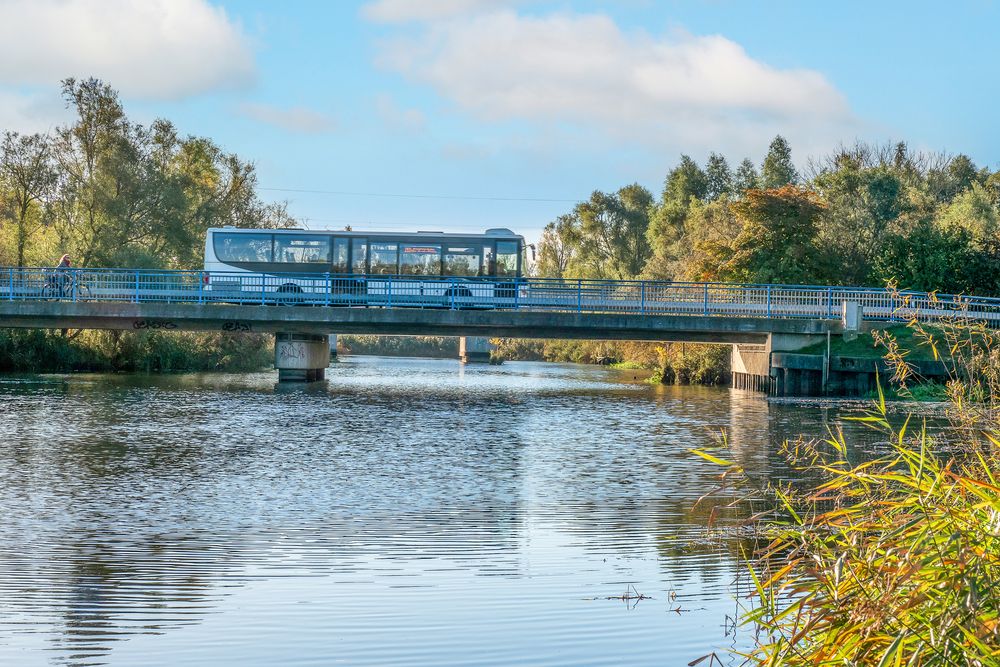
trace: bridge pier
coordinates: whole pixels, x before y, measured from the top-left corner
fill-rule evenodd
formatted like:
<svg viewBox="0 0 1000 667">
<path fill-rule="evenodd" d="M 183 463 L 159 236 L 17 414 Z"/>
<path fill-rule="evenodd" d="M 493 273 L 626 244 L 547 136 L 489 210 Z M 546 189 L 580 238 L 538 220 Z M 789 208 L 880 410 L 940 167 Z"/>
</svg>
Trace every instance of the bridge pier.
<svg viewBox="0 0 1000 667">
<path fill-rule="evenodd" d="M 478 337 L 464 336 L 459 338 L 459 358 L 462 363 L 490 363 L 491 359 L 491 352 L 495 349 L 487 337 Z"/>
<path fill-rule="evenodd" d="M 275 367 L 278 371 L 280 382 L 310 382 L 323 380 L 330 361 L 330 348 L 329 337 L 324 334 L 275 333 Z"/>
<path fill-rule="evenodd" d="M 831 360 L 826 352 L 802 354 L 796 352 L 812 345 L 829 341 L 829 334 L 769 333 L 765 345 L 736 343 L 732 347 L 732 388 L 758 391 L 777 396 L 817 396 L 833 394 L 863 395 L 869 389 L 870 379 L 867 372 L 852 373 L 831 369 Z M 864 326 L 863 310 L 860 304 L 853 302 L 843 302 L 841 314 L 842 335 L 849 340 L 855 338 Z"/>
</svg>

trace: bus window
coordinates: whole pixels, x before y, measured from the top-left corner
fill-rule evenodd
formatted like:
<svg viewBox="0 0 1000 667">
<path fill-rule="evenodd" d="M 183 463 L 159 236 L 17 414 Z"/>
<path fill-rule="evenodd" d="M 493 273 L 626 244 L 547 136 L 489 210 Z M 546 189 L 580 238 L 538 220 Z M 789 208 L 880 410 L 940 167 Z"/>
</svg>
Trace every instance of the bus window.
<svg viewBox="0 0 1000 667">
<path fill-rule="evenodd" d="M 497 243 L 496 264 L 496 276 L 517 276 L 518 263 L 519 255 L 517 242 L 501 241 Z"/>
<path fill-rule="evenodd" d="M 330 260 L 330 237 L 321 235 L 283 234 L 276 234 L 274 248 L 274 262 L 281 263 L 320 263 L 327 264 Z"/>
<path fill-rule="evenodd" d="M 352 241 L 352 273 L 355 275 L 365 275 L 367 272 L 367 239 L 363 238 L 354 238 Z"/>
<path fill-rule="evenodd" d="M 404 245 L 400 257 L 400 275 L 418 275 L 441 276 L 441 245 L 421 245 Z"/>
<path fill-rule="evenodd" d="M 493 251 L 491 247 L 485 247 L 483 257 L 483 266 L 481 275 L 491 276 L 495 275 L 496 267 Z"/>
<path fill-rule="evenodd" d="M 447 247 L 444 254 L 443 271 L 443 275 L 448 276 L 475 276 L 479 274 L 481 258 L 481 248 L 471 247 Z"/>
<path fill-rule="evenodd" d="M 272 236 L 268 234 L 254 234 L 240 232 L 236 233 L 214 233 L 214 248 L 217 259 L 222 262 L 258 262 L 262 263 L 271 262 L 272 256 Z"/>
<path fill-rule="evenodd" d="M 394 275 L 398 273 L 398 245 L 395 243 L 372 243 L 370 246 L 370 274 Z"/>
<path fill-rule="evenodd" d="M 344 238 L 333 238 L 333 252 L 331 262 L 331 271 L 335 273 L 348 273 L 348 239 Z"/>
</svg>

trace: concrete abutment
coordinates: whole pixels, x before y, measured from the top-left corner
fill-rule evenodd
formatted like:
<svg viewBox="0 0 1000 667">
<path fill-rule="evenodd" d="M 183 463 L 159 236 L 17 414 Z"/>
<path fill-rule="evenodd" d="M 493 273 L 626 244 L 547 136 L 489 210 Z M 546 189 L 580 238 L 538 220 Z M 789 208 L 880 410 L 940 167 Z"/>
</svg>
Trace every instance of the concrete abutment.
<svg viewBox="0 0 1000 667">
<path fill-rule="evenodd" d="M 323 380 L 325 376 L 325 369 L 329 366 L 331 355 L 329 336 L 325 334 L 275 333 L 275 367 L 278 371 L 280 382 L 311 382 Z"/>
</svg>

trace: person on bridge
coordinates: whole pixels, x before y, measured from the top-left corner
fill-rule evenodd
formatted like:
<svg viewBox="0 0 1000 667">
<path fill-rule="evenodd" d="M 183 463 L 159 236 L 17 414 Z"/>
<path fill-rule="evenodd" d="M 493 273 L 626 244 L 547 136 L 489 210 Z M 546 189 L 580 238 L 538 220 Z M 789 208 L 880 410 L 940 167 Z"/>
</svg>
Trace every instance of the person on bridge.
<svg viewBox="0 0 1000 667">
<path fill-rule="evenodd" d="M 60 289 L 64 289 L 69 279 L 67 271 L 71 268 L 71 259 L 69 254 L 64 254 L 57 265 L 54 270 L 54 282 Z"/>
</svg>

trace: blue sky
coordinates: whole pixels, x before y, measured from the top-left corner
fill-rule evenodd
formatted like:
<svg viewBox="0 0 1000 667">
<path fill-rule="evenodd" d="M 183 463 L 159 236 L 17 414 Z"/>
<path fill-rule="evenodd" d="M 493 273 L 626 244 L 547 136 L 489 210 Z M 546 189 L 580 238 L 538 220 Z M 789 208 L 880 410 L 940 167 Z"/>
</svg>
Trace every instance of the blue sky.
<svg viewBox="0 0 1000 667">
<path fill-rule="evenodd" d="M 854 140 L 906 141 L 916 149 L 968 153 L 978 164 L 1000 169 L 1000 133 L 996 119 L 1000 93 L 994 69 L 1000 60 L 1000 6 L 987 0 L 943 4 L 928 2 L 694 2 L 638 0 L 611 2 L 504 0 L 375 0 L 364 2 L 169 0 L 0 0 L 0 129 L 44 132 L 67 119 L 57 94 L 60 78 L 98 76 L 120 90 L 131 117 L 145 122 L 163 115 L 186 133 L 208 136 L 257 165 L 264 198 L 288 200 L 290 211 L 314 228 L 479 230 L 504 225 L 534 238 L 545 224 L 596 189 L 612 190 L 636 181 L 659 193 L 664 175 L 684 152 L 702 162 L 713 149 L 735 164 L 748 155 L 758 164 L 776 132 L 788 137 L 798 164 Z"/>
</svg>

